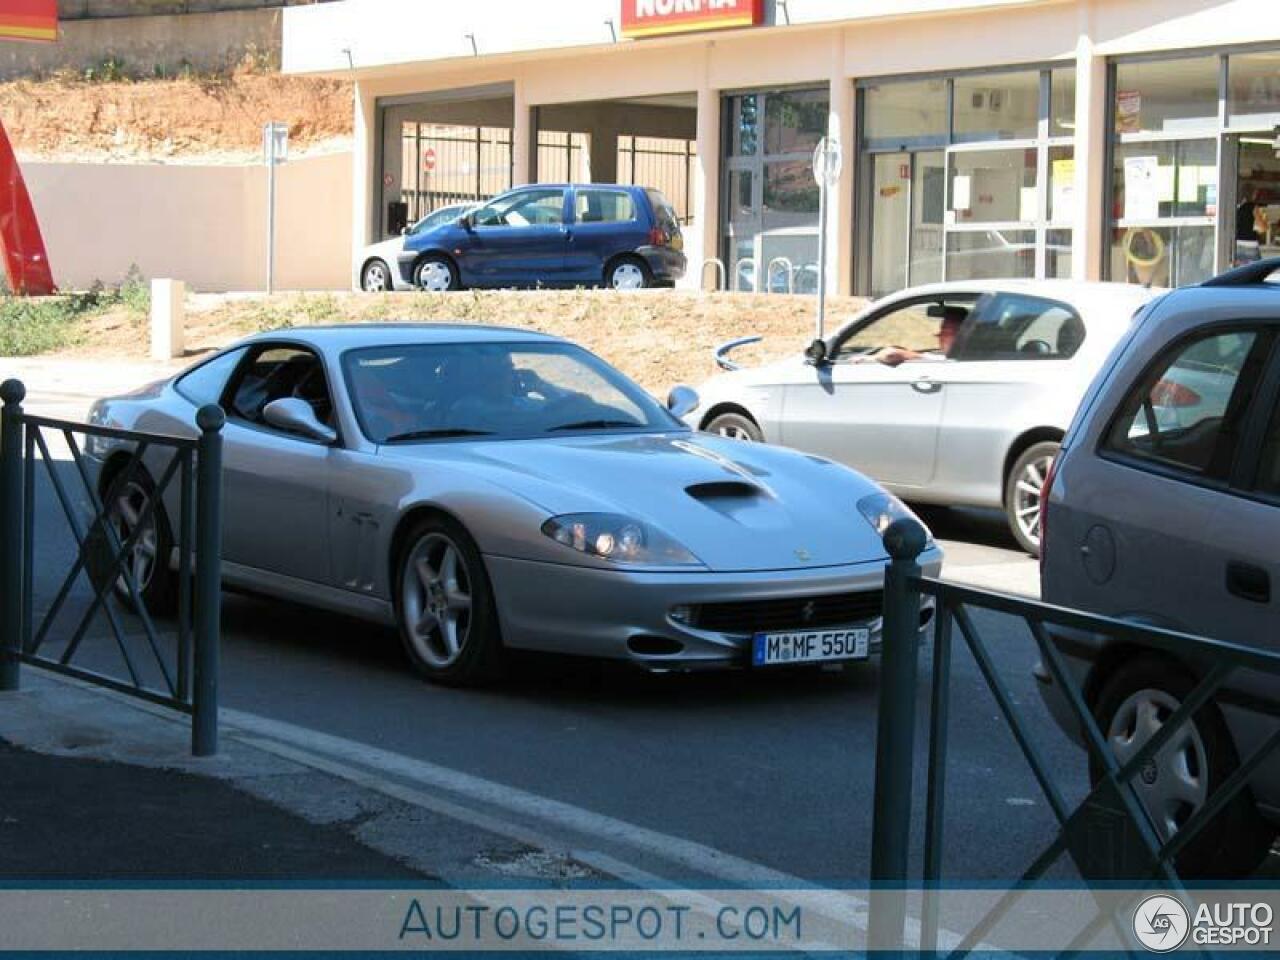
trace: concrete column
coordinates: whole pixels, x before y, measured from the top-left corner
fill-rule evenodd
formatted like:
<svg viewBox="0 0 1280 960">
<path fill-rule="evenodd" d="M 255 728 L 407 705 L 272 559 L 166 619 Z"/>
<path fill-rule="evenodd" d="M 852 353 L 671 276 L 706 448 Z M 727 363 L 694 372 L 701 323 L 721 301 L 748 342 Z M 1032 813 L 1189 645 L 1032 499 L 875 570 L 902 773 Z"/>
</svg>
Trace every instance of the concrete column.
<svg viewBox="0 0 1280 960">
<path fill-rule="evenodd" d="M 852 292 L 853 252 L 855 248 L 854 195 L 856 160 L 854 153 L 856 96 L 852 79 L 844 75 L 844 32 L 840 30 L 833 45 L 830 79 L 830 109 L 828 134 L 841 144 L 844 162 L 838 183 L 829 193 L 827 245 L 828 257 L 827 292 L 831 295 L 848 295 Z"/>
<path fill-rule="evenodd" d="M 377 128 L 375 99 L 365 84 L 357 81 L 354 90 L 352 232 L 352 275 L 354 279 L 354 265 L 364 247 L 371 242 L 375 212 L 373 208 L 374 199 L 382 195 L 380 176 L 375 166 L 376 158 Z"/>
<path fill-rule="evenodd" d="M 619 131 L 613 124 L 596 123 L 590 131 L 590 167 L 591 181 L 595 183 L 616 183 L 618 178 L 617 155 L 617 142 Z"/>
<path fill-rule="evenodd" d="M 1090 3 L 1084 1 L 1081 5 L 1080 22 L 1076 53 L 1075 156 L 1073 222 L 1072 278 L 1078 280 L 1099 280 L 1102 275 L 1102 264 L 1106 249 L 1106 201 L 1103 195 L 1109 135 L 1106 125 L 1107 110 L 1106 93 L 1106 59 L 1095 51 L 1091 33 Z"/>
<path fill-rule="evenodd" d="M 185 285 L 183 281 L 170 279 L 151 279 L 150 335 L 150 355 L 153 360 L 166 360 L 184 355 L 185 299 Z"/>
<path fill-rule="evenodd" d="M 688 271 L 683 286 L 695 289 L 704 289 L 704 281 L 701 276 L 701 268 L 705 259 L 722 256 L 718 244 L 720 234 L 719 191 L 721 156 L 720 91 L 705 83 L 697 91 L 696 148 L 697 152 L 696 177 L 693 192 L 694 222 L 686 237 L 687 241 Z M 705 282 L 707 290 L 715 281 L 709 268 Z M 726 264 L 726 268 L 730 273 L 728 279 L 731 283 L 731 266 Z"/>
<path fill-rule="evenodd" d="M 522 82 L 518 77 L 513 83 L 512 168 L 512 186 L 519 186 L 532 182 L 534 173 L 533 162 L 536 152 L 536 146 L 534 140 L 536 133 L 533 128 L 531 107 L 526 98 Z"/>
</svg>

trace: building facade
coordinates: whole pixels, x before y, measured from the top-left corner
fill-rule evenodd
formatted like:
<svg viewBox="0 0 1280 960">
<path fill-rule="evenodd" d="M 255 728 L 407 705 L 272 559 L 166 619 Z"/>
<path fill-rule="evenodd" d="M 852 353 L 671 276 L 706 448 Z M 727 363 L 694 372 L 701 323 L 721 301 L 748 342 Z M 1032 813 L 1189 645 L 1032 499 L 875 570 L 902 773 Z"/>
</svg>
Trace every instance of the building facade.
<svg viewBox="0 0 1280 960">
<path fill-rule="evenodd" d="M 929 281 L 997 276 L 1100 278 L 1158 285 L 1194 283 L 1239 261 L 1280 251 L 1280 9 L 1275 0 L 559 0 L 541 3 L 477 0 L 456 4 L 402 0 L 342 0 L 285 10 L 282 65 L 288 73 L 346 75 L 355 80 L 353 251 L 448 201 L 482 199 L 510 186 L 541 181 L 643 182 L 666 192 L 684 221 L 691 286 L 806 292 L 815 289 L 820 205 L 810 157 L 824 135 L 839 141 L 845 162 L 828 198 L 829 291 L 875 295 Z"/>
</svg>

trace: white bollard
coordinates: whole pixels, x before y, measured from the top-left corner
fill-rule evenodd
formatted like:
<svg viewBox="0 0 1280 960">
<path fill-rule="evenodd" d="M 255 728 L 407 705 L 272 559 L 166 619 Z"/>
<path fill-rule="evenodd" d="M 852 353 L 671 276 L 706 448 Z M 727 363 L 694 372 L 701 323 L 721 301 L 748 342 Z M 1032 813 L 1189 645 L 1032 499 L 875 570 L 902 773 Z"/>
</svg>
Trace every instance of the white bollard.
<svg viewBox="0 0 1280 960">
<path fill-rule="evenodd" d="M 151 348 L 150 352 L 152 359 L 163 361 L 184 355 L 185 287 L 184 281 L 169 279 L 152 279 L 151 284 Z"/>
</svg>

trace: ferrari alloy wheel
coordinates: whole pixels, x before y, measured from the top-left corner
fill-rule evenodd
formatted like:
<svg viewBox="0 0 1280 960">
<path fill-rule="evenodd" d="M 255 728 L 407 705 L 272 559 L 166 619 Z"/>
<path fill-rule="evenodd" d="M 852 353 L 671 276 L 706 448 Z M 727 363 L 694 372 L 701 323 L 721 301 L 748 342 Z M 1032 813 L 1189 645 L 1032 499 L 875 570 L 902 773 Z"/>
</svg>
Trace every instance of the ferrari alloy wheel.
<svg viewBox="0 0 1280 960">
<path fill-rule="evenodd" d="M 398 616 L 404 649 L 417 670 L 432 681 L 461 685 L 477 683 L 496 674 L 501 652 L 491 588 L 479 551 L 461 527 L 444 517 L 432 516 L 418 523 L 408 538 L 399 567 Z"/>
</svg>

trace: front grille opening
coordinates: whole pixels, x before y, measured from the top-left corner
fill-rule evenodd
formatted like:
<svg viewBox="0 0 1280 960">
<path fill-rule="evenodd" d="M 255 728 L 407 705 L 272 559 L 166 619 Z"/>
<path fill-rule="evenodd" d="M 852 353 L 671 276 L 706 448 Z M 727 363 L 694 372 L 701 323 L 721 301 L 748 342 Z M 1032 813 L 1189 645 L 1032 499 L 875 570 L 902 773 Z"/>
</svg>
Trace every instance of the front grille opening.
<svg viewBox="0 0 1280 960">
<path fill-rule="evenodd" d="M 628 639 L 627 644 L 630 651 L 635 654 L 643 656 L 670 656 L 680 654 L 684 649 L 684 645 L 679 641 L 663 637 L 648 635 L 635 635 Z"/>
<path fill-rule="evenodd" d="M 695 628 L 711 632 L 743 634 L 811 627 L 841 626 L 869 621 L 882 615 L 883 591 L 878 590 L 772 599 L 702 604 L 691 608 L 688 623 Z"/>
</svg>

